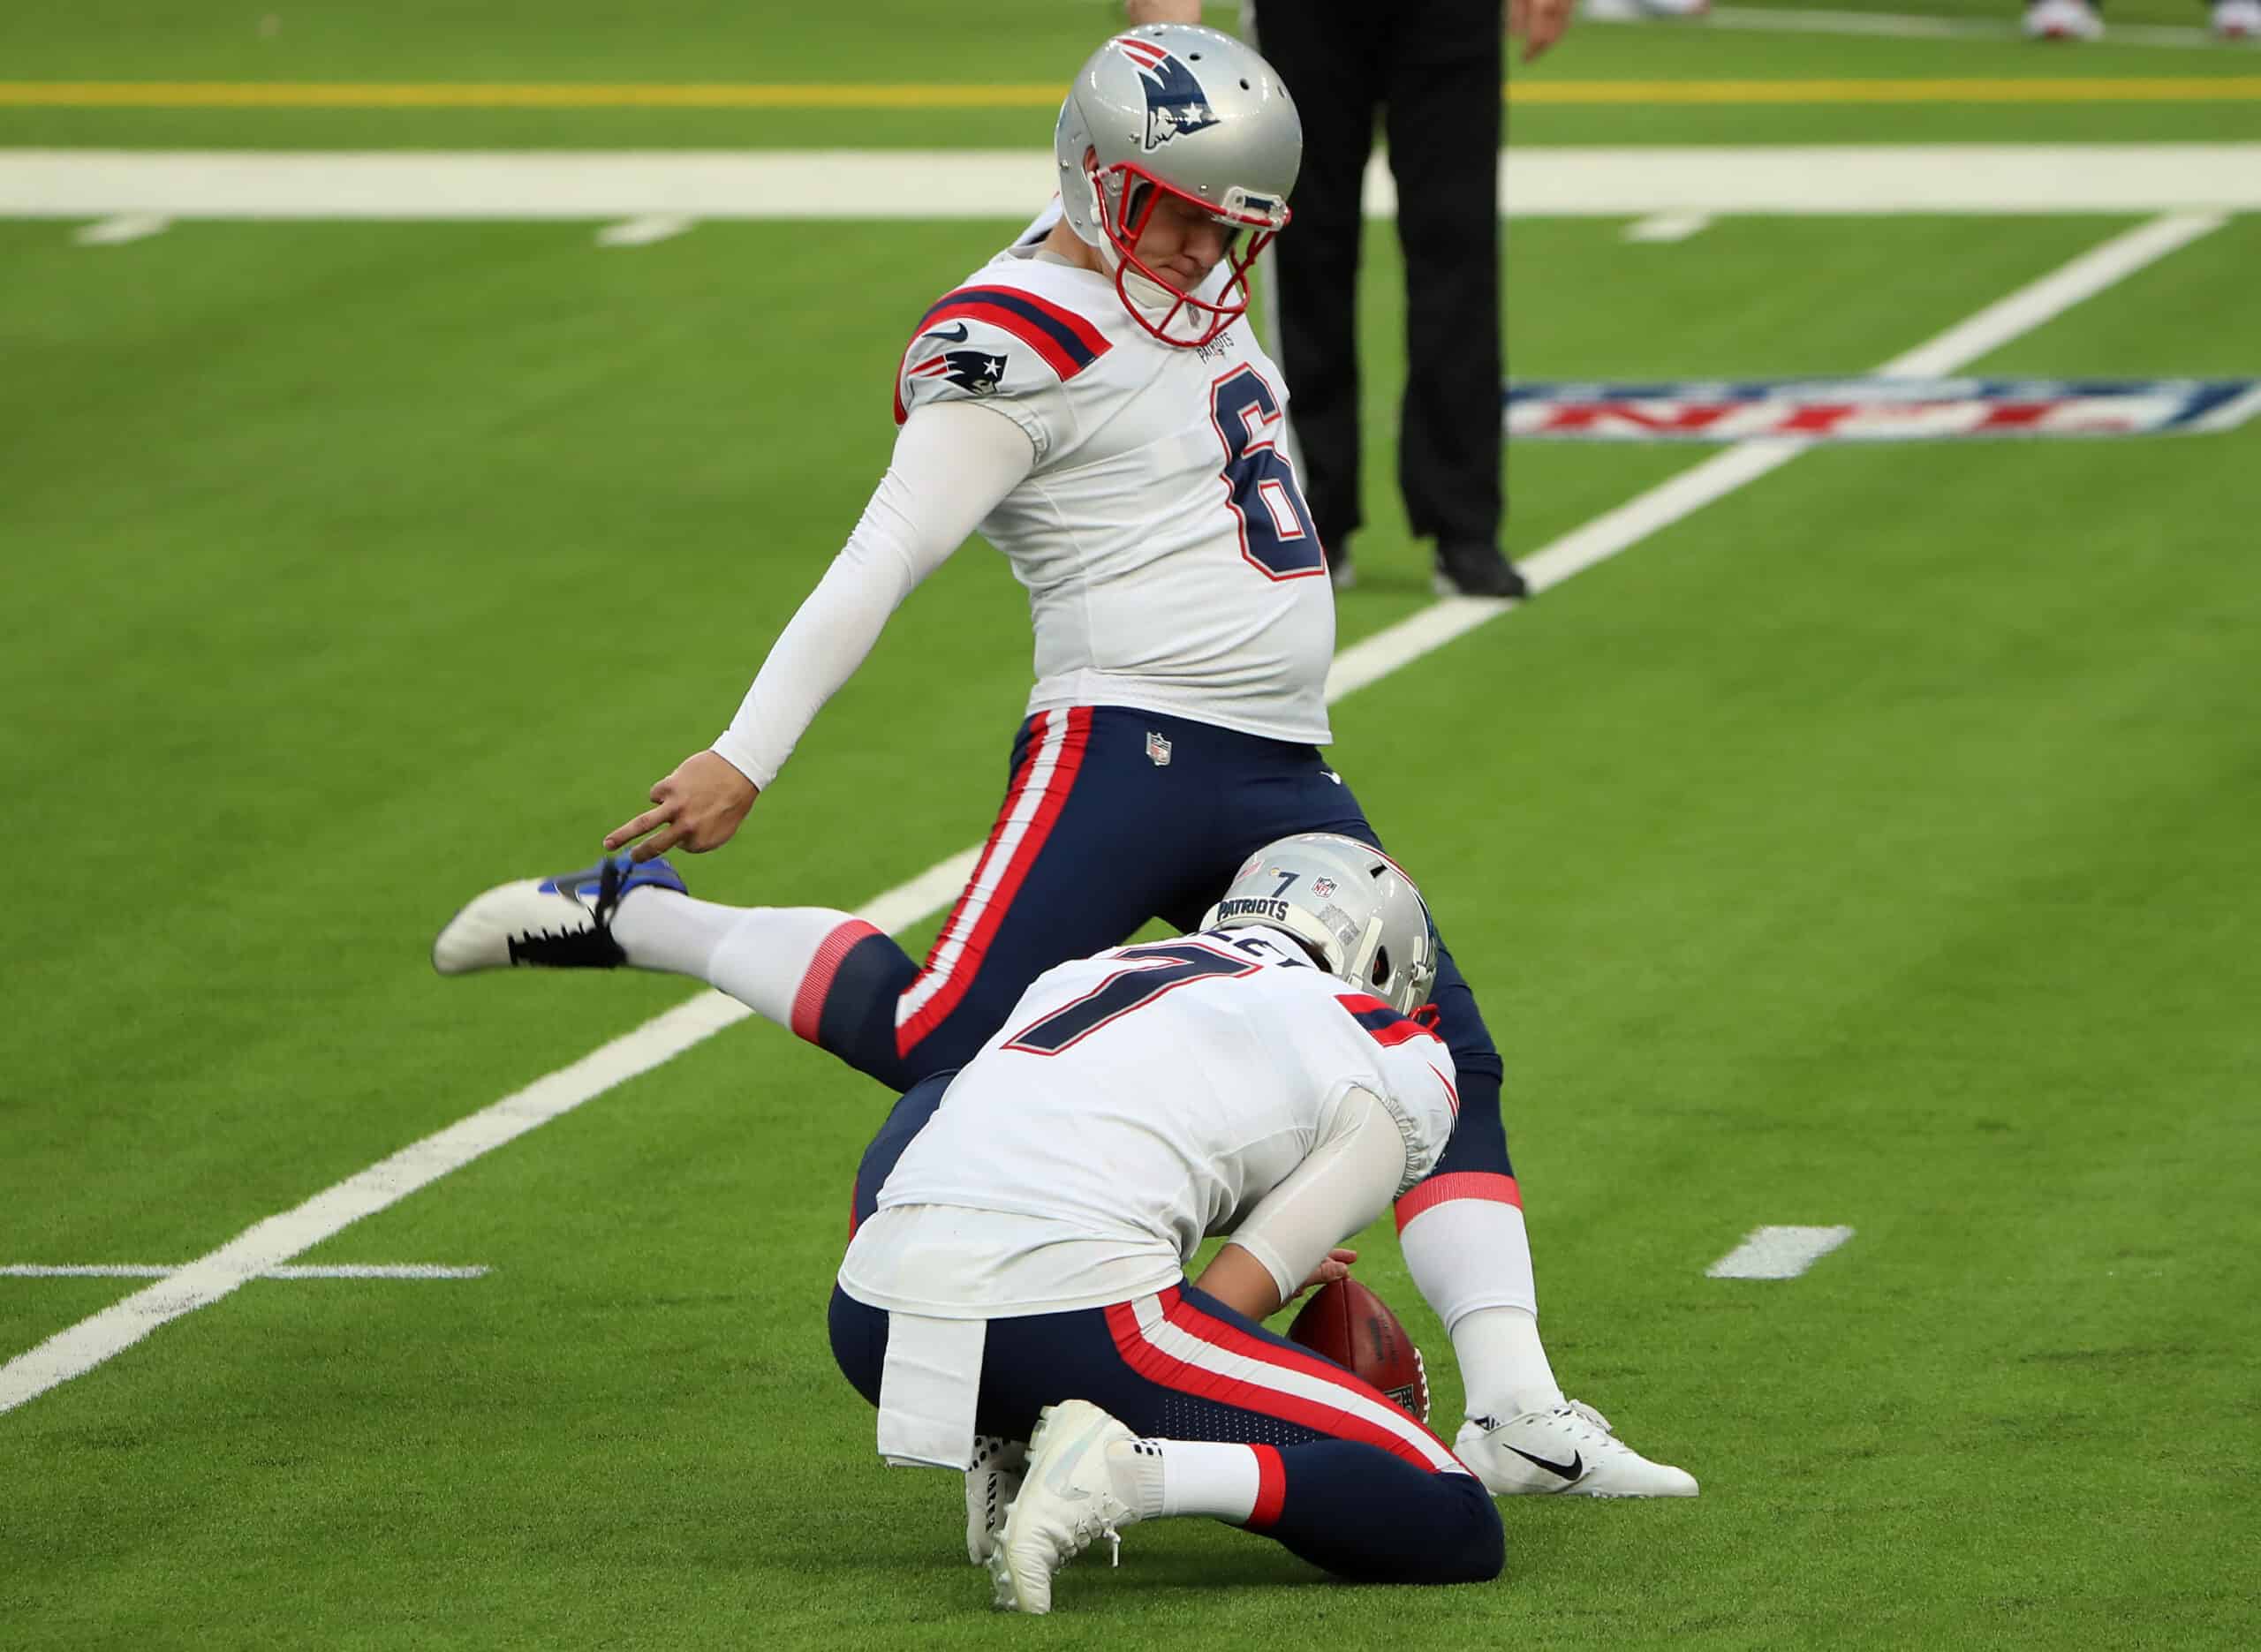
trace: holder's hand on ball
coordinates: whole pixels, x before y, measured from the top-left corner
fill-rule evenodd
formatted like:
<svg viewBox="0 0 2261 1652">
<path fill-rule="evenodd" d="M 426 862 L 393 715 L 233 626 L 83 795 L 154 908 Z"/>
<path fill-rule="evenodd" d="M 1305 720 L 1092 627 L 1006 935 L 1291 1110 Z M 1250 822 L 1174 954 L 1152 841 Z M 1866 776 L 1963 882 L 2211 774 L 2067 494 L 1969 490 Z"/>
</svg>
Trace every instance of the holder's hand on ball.
<svg viewBox="0 0 2261 1652">
<path fill-rule="evenodd" d="M 1358 1253 L 1353 1248 L 1338 1247 L 1331 1250 L 1297 1289 L 1287 1300 L 1291 1302 L 1317 1287 L 1349 1277 L 1352 1264 L 1357 1261 Z"/>
</svg>

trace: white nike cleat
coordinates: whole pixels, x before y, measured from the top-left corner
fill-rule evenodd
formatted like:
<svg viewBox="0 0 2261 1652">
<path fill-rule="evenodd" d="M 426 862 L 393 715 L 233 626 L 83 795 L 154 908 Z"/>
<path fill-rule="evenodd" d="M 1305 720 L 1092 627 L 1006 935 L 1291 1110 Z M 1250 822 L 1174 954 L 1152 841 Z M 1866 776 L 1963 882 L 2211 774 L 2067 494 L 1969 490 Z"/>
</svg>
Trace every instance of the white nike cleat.
<svg viewBox="0 0 2261 1652">
<path fill-rule="evenodd" d="M 1108 1447 L 1136 1437 L 1126 1426 L 1089 1401 L 1069 1400 L 1044 1409 L 1030 1442 L 1025 1475 L 1018 1494 L 1011 1502 L 988 1563 L 998 1607 L 1035 1615 L 1049 1612 L 1054 1573 L 1100 1536 L 1108 1539 L 1119 1561 L 1119 1530 L 1143 1517 L 1116 1494 Z"/>
<path fill-rule="evenodd" d="M 1575 1400 L 1502 1421 L 1486 1417 L 1464 1421 L 1455 1442 L 1455 1452 L 1494 1495 L 1562 1495 L 1602 1497 L 1694 1497 L 1699 1493 L 1697 1480 L 1679 1467 L 1649 1461 L 1614 1437 L 1608 1421 L 1591 1407 Z"/>
<path fill-rule="evenodd" d="M 2261 40 L 2261 0 L 2215 0 L 2211 11 L 2212 33 L 2217 39 L 2225 41 Z"/>
<path fill-rule="evenodd" d="M 488 889 L 458 911 L 435 939 L 432 954 L 435 969 L 445 976 L 518 965 L 614 969 L 626 961 L 610 932 L 613 916 L 624 894 L 639 887 L 654 886 L 685 892 L 683 879 L 663 857 L 637 864 L 624 853 L 608 857 L 594 867 L 547 879 L 521 880 Z"/>
<path fill-rule="evenodd" d="M 1029 1453 L 1026 1444 L 988 1436 L 976 1436 L 973 1464 L 965 1474 L 966 1541 L 969 1559 L 976 1565 L 987 1565 L 994 1551 L 1006 1512 L 1020 1490 Z"/>
</svg>

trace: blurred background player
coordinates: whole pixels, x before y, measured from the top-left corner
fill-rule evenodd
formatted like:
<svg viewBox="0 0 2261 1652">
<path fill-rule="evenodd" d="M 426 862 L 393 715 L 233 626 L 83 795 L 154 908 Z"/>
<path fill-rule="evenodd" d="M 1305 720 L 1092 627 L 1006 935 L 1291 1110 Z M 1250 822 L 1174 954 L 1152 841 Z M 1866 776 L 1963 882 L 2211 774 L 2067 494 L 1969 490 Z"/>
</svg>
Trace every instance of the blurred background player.
<svg viewBox="0 0 2261 1652">
<path fill-rule="evenodd" d="M 2030 0 L 2024 9 L 2023 29 L 2030 39 L 2064 41 L 2094 41 L 2103 38 L 2106 25 L 2098 0 Z M 2216 39 L 2227 42 L 2261 41 L 2261 0 L 2212 0 L 2209 6 L 2211 31 Z"/>
<path fill-rule="evenodd" d="M 972 875 L 922 966 L 876 928 L 829 908 L 727 908 L 690 899 L 671 871 L 609 861 L 586 872 L 503 886 L 469 905 L 438 938 L 434 961 L 444 973 L 518 963 L 636 966 L 702 978 L 898 1091 L 970 1060 L 1043 970 L 1123 940 L 1153 918 L 1191 931 L 1252 851 L 1276 838 L 1314 830 L 1380 841 L 1352 791 L 1322 758 L 1335 616 L 1320 538 L 1278 437 L 1287 393 L 1244 319 L 1248 264 L 1287 220 L 1301 144 L 1296 106 L 1267 63 L 1245 45 L 1209 29 L 1154 26 L 1110 40 L 1080 70 L 1055 133 L 1061 206 L 926 312 L 897 367 L 894 459 L 846 547 L 770 652 L 730 728 L 652 788 L 654 804 L 607 836 L 641 863 L 673 847 L 704 852 L 728 841 L 823 704 L 862 662 L 896 606 L 979 524 L 1031 592 L 1038 680 L 1012 752 L 1007 795 Z M 1610 1446 L 1607 1422 L 1562 1394 L 1539 1336 L 1531 1252 L 1501 1113 L 1501 1058 L 1449 952 L 1441 951 L 1434 1007 L 1459 1073 L 1461 1121 L 1438 1169 L 1397 1203 L 1401 1245 L 1415 1281 L 1453 1339 L 1470 1409 L 1459 1448 L 1495 1491 L 1630 1496 L 1691 1494 L 1689 1475 Z M 1599 1462 L 1568 1479 L 1537 1463 Z"/>
<path fill-rule="evenodd" d="M 1062 964 L 1038 979 L 964 1071 L 930 1078 L 904 1096 L 858 1168 L 853 1233 L 830 1305 L 832 1344 L 843 1373 L 879 1410 L 877 1448 L 891 1463 L 970 1468 L 978 1435 L 1027 1443 L 1025 1475 L 1007 1475 L 969 1530 L 969 1551 L 990 1568 L 1000 1606 L 1047 1611 L 1054 1572 L 1090 1543 L 1149 1518 L 1204 1515 L 1245 1526 L 1345 1578 L 1392 1582 L 1474 1582 L 1500 1572 L 1501 1528 L 1487 1492 L 1434 1435 L 1365 1383 L 1257 1324 L 1297 1293 L 1334 1251 L 1431 1168 L 1450 1135 L 1456 1100 L 1448 1052 L 1410 1014 L 1424 1004 L 1435 964 L 1434 932 L 1417 889 L 1399 871 L 1350 839 L 1305 835 L 1265 847 L 1195 934 Z M 1207 1233 L 1233 1234 L 1195 1286 L 1183 1271 Z"/>
<path fill-rule="evenodd" d="M 1407 372 L 1399 419 L 1399 484 L 1415 536 L 1433 541 L 1434 583 L 1441 592 L 1521 598 L 1529 588 L 1498 545 L 1504 509 L 1498 156 L 1502 133 L 1503 28 L 1525 41 L 1526 61 L 1550 47 L 1569 23 L 1570 0 L 1264 0 L 1241 6 L 1242 26 L 1295 94 L 1304 127 L 1304 170 L 1295 200 L 1297 232 L 1274 247 L 1269 265 L 1269 336 L 1296 402 L 1290 433 L 1312 513 L 1338 587 L 1353 583 L 1350 537 L 1362 524 L 1360 377 L 1356 338 L 1363 184 L 1378 117 L 1384 122 L 1405 269 Z M 1134 19 L 1199 21 L 1200 0 L 1130 0 Z"/>
</svg>

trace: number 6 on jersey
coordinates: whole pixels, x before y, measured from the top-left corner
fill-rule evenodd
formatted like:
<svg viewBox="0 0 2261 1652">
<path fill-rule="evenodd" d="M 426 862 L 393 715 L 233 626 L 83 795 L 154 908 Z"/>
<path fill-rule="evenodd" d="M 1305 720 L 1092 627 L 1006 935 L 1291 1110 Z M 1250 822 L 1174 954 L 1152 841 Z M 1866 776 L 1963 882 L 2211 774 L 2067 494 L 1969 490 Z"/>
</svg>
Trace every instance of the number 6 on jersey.
<svg viewBox="0 0 2261 1652">
<path fill-rule="evenodd" d="M 1221 475 L 1228 489 L 1226 504 L 1238 521 L 1243 556 L 1271 579 L 1281 580 L 1324 574 L 1327 564 L 1319 535 L 1288 458 L 1277 449 L 1276 439 L 1283 421 L 1279 400 L 1272 388 L 1252 366 L 1243 366 L 1215 381 L 1211 391 L 1211 413 L 1228 457 Z"/>
</svg>

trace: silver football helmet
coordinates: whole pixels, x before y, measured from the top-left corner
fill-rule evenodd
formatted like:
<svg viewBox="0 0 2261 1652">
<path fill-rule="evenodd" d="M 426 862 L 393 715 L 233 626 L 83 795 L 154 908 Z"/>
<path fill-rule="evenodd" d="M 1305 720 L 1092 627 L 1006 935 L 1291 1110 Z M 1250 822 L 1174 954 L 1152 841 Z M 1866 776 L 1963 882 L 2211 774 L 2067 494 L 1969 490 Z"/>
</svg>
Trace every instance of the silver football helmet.
<svg viewBox="0 0 2261 1652">
<path fill-rule="evenodd" d="M 1194 348 L 1213 339 L 1248 309 L 1246 271 L 1256 255 L 1290 219 L 1286 200 L 1299 171 L 1303 130 L 1295 105 L 1274 72 L 1253 49 L 1219 31 L 1189 25 L 1152 25 L 1109 39 L 1079 70 L 1060 113 L 1054 145 L 1065 222 L 1114 271 L 1118 295 L 1133 319 L 1164 343 Z M 1229 227 L 1228 278 L 1214 299 L 1202 299 L 1168 283 L 1138 258 L 1135 245 L 1164 193 L 1190 204 Z"/>
<path fill-rule="evenodd" d="M 1410 1015 L 1427 1000 L 1437 970 L 1441 945 L 1425 902 L 1411 880 L 1388 855 L 1353 838 L 1335 834 L 1306 834 L 1275 841 L 1248 859 L 1202 925 L 1206 930 L 1259 924 L 1285 929 L 1312 947 L 1330 973 L 1387 1001 L 1402 1015 Z"/>
</svg>

